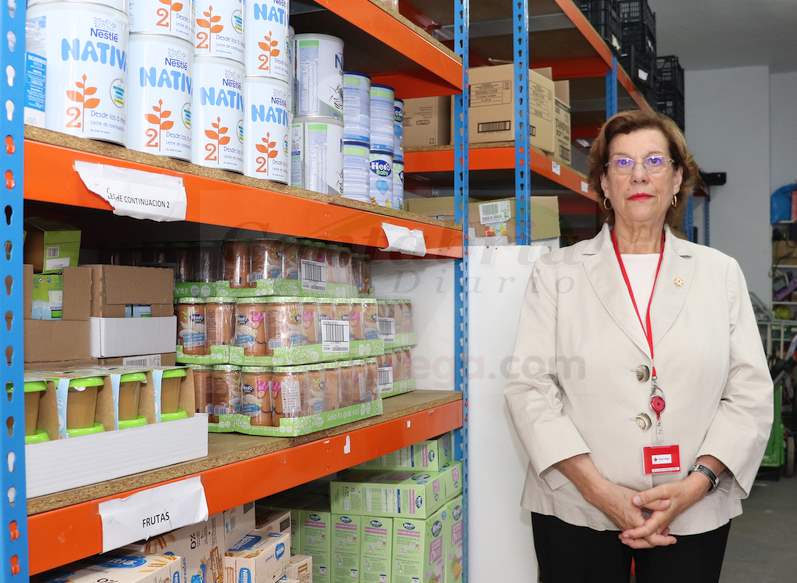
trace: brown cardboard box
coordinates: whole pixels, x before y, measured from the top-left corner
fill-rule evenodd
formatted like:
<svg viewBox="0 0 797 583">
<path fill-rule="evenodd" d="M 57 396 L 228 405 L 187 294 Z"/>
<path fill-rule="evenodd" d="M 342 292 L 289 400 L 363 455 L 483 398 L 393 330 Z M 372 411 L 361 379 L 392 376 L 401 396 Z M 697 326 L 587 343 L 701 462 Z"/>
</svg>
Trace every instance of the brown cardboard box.
<svg viewBox="0 0 797 583">
<path fill-rule="evenodd" d="M 71 370 L 95 367 L 99 364 L 97 359 L 83 359 L 79 360 L 59 361 L 48 361 L 26 362 L 24 364 L 25 370 L 32 371 L 67 371 Z"/>
<path fill-rule="evenodd" d="M 50 440 L 60 439 L 61 435 L 57 407 L 57 397 L 56 388 L 58 384 L 57 380 L 50 380 L 46 391 L 41 398 L 39 416 L 39 426 L 47 432 Z M 104 385 L 98 389 L 95 417 L 95 421 L 101 423 L 106 431 L 115 431 L 115 409 L 110 376 L 106 376 Z M 81 378 L 77 376 L 73 378 Z"/>
<path fill-rule="evenodd" d="M 92 273 L 91 269 L 84 267 L 72 267 L 64 269 L 63 278 L 64 285 L 63 302 L 63 320 L 82 321 L 88 320 L 90 316 L 91 306 L 91 301 Z"/>
<path fill-rule="evenodd" d="M 511 141 L 515 139 L 514 98 L 514 66 L 510 64 L 501 66 L 472 68 L 469 73 L 470 79 L 469 143 L 481 143 Z M 530 84 L 531 146 L 553 153 L 555 149 L 554 97 L 555 93 L 553 81 L 533 69 L 529 74 Z"/>
<path fill-rule="evenodd" d="M 97 359 L 97 363 L 102 366 L 117 366 L 130 367 L 153 368 L 164 366 L 174 366 L 176 363 L 176 352 L 158 354 L 121 357 L 115 357 L 101 358 Z"/>
<path fill-rule="evenodd" d="M 173 299 L 173 273 L 171 269 L 104 265 L 91 265 L 92 273 L 91 317 L 124 318 L 126 305 L 152 305 L 152 317 L 174 316 Z"/>
<path fill-rule="evenodd" d="M 449 145 L 451 133 L 451 97 L 445 96 L 443 97 L 415 98 L 405 100 L 404 125 L 404 148 Z"/>
<path fill-rule="evenodd" d="M 90 324 L 89 320 L 81 321 L 54 320 L 50 321 L 40 320 L 26 320 L 24 324 L 24 350 L 25 362 L 83 361 L 90 361 Z"/>
<path fill-rule="evenodd" d="M 555 90 L 555 145 L 554 158 L 558 161 L 569 166 L 573 164 L 572 163 L 570 90 L 569 89 L 569 81 L 558 81 L 554 82 Z"/>
<path fill-rule="evenodd" d="M 33 279 L 33 266 L 29 264 L 25 264 L 23 267 L 23 284 L 24 306 L 24 319 L 28 320 L 32 318 L 32 301 Z"/>
<path fill-rule="evenodd" d="M 38 218 L 32 217 L 25 220 L 24 262 L 33 265 L 35 273 L 59 273 L 66 267 L 73 267 L 78 266 L 81 235 L 81 231 L 73 227 Z"/>
</svg>

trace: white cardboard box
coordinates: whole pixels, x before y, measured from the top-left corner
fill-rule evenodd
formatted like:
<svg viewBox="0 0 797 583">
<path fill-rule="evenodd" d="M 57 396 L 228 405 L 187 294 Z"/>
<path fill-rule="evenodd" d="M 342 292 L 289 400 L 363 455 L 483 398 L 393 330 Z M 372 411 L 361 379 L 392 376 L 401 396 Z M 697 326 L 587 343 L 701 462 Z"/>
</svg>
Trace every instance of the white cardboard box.
<svg viewBox="0 0 797 583">
<path fill-rule="evenodd" d="M 30 498 L 83 486 L 207 456 L 208 447 L 207 414 L 196 414 L 191 418 L 118 431 L 112 431 L 88 436 L 57 440 L 26 446 L 26 467 L 27 497 Z"/>
<path fill-rule="evenodd" d="M 177 325 L 176 316 L 168 317 L 136 318 L 102 318 L 94 317 L 90 318 L 90 350 L 92 358 L 100 358 L 174 352 L 176 341 L 176 329 Z"/>
</svg>

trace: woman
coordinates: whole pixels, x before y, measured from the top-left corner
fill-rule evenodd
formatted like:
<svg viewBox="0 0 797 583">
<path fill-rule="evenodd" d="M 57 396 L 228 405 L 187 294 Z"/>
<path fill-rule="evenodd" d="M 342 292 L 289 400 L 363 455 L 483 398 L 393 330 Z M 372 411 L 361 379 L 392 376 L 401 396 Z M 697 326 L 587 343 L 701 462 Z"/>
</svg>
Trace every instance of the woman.
<svg viewBox="0 0 797 583">
<path fill-rule="evenodd" d="M 773 415 L 773 388 L 744 277 L 736 261 L 718 251 L 676 238 L 668 226 L 678 205 L 684 203 L 699 174 L 677 125 L 659 114 L 635 111 L 620 113 L 606 122 L 590 153 L 590 181 L 609 217 L 598 237 L 552 253 L 535 264 L 522 309 L 511 380 L 505 392 L 513 421 L 530 459 L 522 505 L 531 512 L 536 551 L 543 582 L 627 583 L 633 557 L 639 582 L 707 583 L 718 581 L 731 519 L 741 513 L 741 500 L 749 495 L 770 431 Z"/>
</svg>

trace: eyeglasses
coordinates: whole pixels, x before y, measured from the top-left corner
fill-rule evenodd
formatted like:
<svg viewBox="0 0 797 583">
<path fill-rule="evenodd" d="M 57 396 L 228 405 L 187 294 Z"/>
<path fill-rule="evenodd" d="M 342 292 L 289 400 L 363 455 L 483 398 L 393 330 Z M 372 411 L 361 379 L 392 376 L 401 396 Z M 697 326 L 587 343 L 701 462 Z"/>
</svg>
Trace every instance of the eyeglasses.
<svg viewBox="0 0 797 583">
<path fill-rule="evenodd" d="M 654 175 L 661 174 L 669 165 L 674 163 L 675 161 L 660 154 L 653 154 L 643 158 L 642 163 L 643 167 L 649 175 Z M 626 156 L 615 156 L 604 166 L 609 170 L 619 175 L 631 175 L 636 167 L 637 163 L 634 159 Z"/>
</svg>

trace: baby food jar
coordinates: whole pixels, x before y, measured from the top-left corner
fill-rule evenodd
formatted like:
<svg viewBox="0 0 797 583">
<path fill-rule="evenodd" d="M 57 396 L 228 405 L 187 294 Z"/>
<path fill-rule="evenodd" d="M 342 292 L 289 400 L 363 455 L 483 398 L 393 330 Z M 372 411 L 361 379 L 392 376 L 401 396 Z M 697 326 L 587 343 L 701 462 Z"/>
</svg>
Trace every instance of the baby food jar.
<svg viewBox="0 0 797 583">
<path fill-rule="evenodd" d="M 242 367 L 241 372 L 241 414 L 249 416 L 251 425 L 256 426 L 273 426 L 273 422 L 271 386 L 271 369 L 264 367 Z"/>
<path fill-rule="evenodd" d="M 317 343 L 317 309 L 316 300 L 310 298 L 288 297 L 264 298 L 268 306 L 267 312 L 266 335 L 268 354 L 273 354 L 274 349 L 283 348 L 290 348 Z"/>
<path fill-rule="evenodd" d="M 228 282 L 231 288 L 244 288 L 249 286 L 249 269 L 250 265 L 249 250 L 249 243 L 246 241 L 228 241 L 223 244 L 223 279 Z"/>
<path fill-rule="evenodd" d="M 274 415 L 274 425 L 279 427 L 279 420 L 283 418 L 295 418 L 302 415 L 302 402 L 303 386 L 306 381 L 307 367 L 275 367 L 272 372 L 271 392 Z"/>
<path fill-rule="evenodd" d="M 366 372 L 366 362 L 363 360 L 352 360 L 353 378 L 353 395 L 355 398 L 355 403 L 362 403 L 369 400 L 368 396 Z"/>
<path fill-rule="evenodd" d="M 340 407 L 347 407 L 356 404 L 359 399 L 359 387 L 357 384 L 358 380 L 355 375 L 354 365 L 353 361 L 344 361 L 338 363 L 339 368 L 340 398 Z"/>
<path fill-rule="evenodd" d="M 217 365 L 213 367 L 212 380 L 212 402 L 210 408 L 212 412 L 209 417 L 209 421 L 213 423 L 219 423 L 219 415 L 228 414 L 235 414 L 241 412 L 241 367 L 230 365 Z"/>
<path fill-rule="evenodd" d="M 48 432 L 38 430 L 38 422 L 41 398 L 45 393 L 47 389 L 47 382 L 44 380 L 24 380 L 25 427 L 25 444 L 41 443 L 49 440 Z"/>
<path fill-rule="evenodd" d="M 147 384 L 147 377 L 145 373 L 140 371 L 121 374 L 119 382 L 118 407 L 118 411 L 119 429 L 126 429 L 134 427 L 139 427 L 147 424 L 146 418 L 139 413 L 140 409 L 140 399 L 142 384 Z"/>
<path fill-rule="evenodd" d="M 297 239 L 292 237 L 287 237 L 281 241 L 280 253 L 283 273 L 282 277 L 287 280 L 298 280 L 299 276 L 300 254 L 300 246 Z"/>
<path fill-rule="evenodd" d="M 66 428 L 68 437 L 76 437 L 103 432 L 105 427 L 96 421 L 96 409 L 99 391 L 104 387 L 105 381 L 102 377 L 72 378 L 68 383 Z"/>
<path fill-rule="evenodd" d="M 397 314 L 400 310 L 401 315 L 397 324 L 397 332 L 404 334 L 409 334 L 413 332 L 414 328 L 413 326 L 412 315 L 413 314 L 411 301 L 407 300 L 400 300 L 397 305 Z"/>
<path fill-rule="evenodd" d="M 192 366 L 195 392 L 195 408 L 196 412 L 212 414 L 213 390 L 213 373 L 214 371 L 212 366 Z"/>
<path fill-rule="evenodd" d="M 177 302 L 177 344 L 181 346 L 184 354 L 189 355 L 204 355 L 208 354 L 206 323 L 206 308 L 204 300 L 197 298 L 180 298 Z"/>
<path fill-rule="evenodd" d="M 324 382 L 325 378 L 323 365 L 317 364 L 306 366 L 306 381 L 303 385 L 303 390 L 301 402 L 302 406 L 302 416 L 307 416 L 317 414 L 326 410 L 326 394 Z"/>
<path fill-rule="evenodd" d="M 362 319 L 363 333 L 365 340 L 378 340 L 380 336 L 378 305 L 377 300 L 370 298 L 364 298 L 361 300 L 363 314 Z"/>
<path fill-rule="evenodd" d="M 264 238 L 250 242 L 249 247 L 250 264 L 249 277 L 250 287 L 256 287 L 258 281 L 263 280 L 273 280 L 283 278 L 283 261 L 282 242 L 275 238 Z"/>
<path fill-rule="evenodd" d="M 187 374 L 187 368 L 170 368 L 164 369 L 161 379 L 161 394 L 160 398 L 161 412 L 161 421 L 171 421 L 185 418 L 188 416 L 186 411 L 180 407 L 180 397 L 182 385 Z"/>
<path fill-rule="evenodd" d="M 206 321 L 206 335 L 207 339 L 206 343 L 208 348 L 217 345 L 228 346 L 234 344 L 235 332 L 235 312 L 236 302 L 235 298 L 219 297 L 210 297 L 205 300 Z"/>
<path fill-rule="evenodd" d="M 323 373 L 325 400 L 325 410 L 331 410 L 338 409 L 341 405 L 341 379 L 339 363 L 326 363 L 321 365 Z"/>
<path fill-rule="evenodd" d="M 174 267 L 175 282 L 187 282 L 194 281 L 193 276 L 192 254 L 191 247 L 187 244 L 178 244 L 171 248 L 171 262 Z"/>
<path fill-rule="evenodd" d="M 369 358 L 365 360 L 365 401 L 371 401 L 379 398 L 378 373 L 378 366 L 376 358 Z"/>
<path fill-rule="evenodd" d="M 223 271 L 221 250 L 218 243 L 205 241 L 195 244 L 193 251 L 193 266 L 192 281 L 207 283 L 214 282 L 221 280 Z"/>
<path fill-rule="evenodd" d="M 236 300 L 235 313 L 235 325 L 234 344 L 243 348 L 245 356 L 264 356 L 271 353 L 267 342 L 267 310 L 271 307 L 270 298 L 240 298 Z"/>
</svg>

